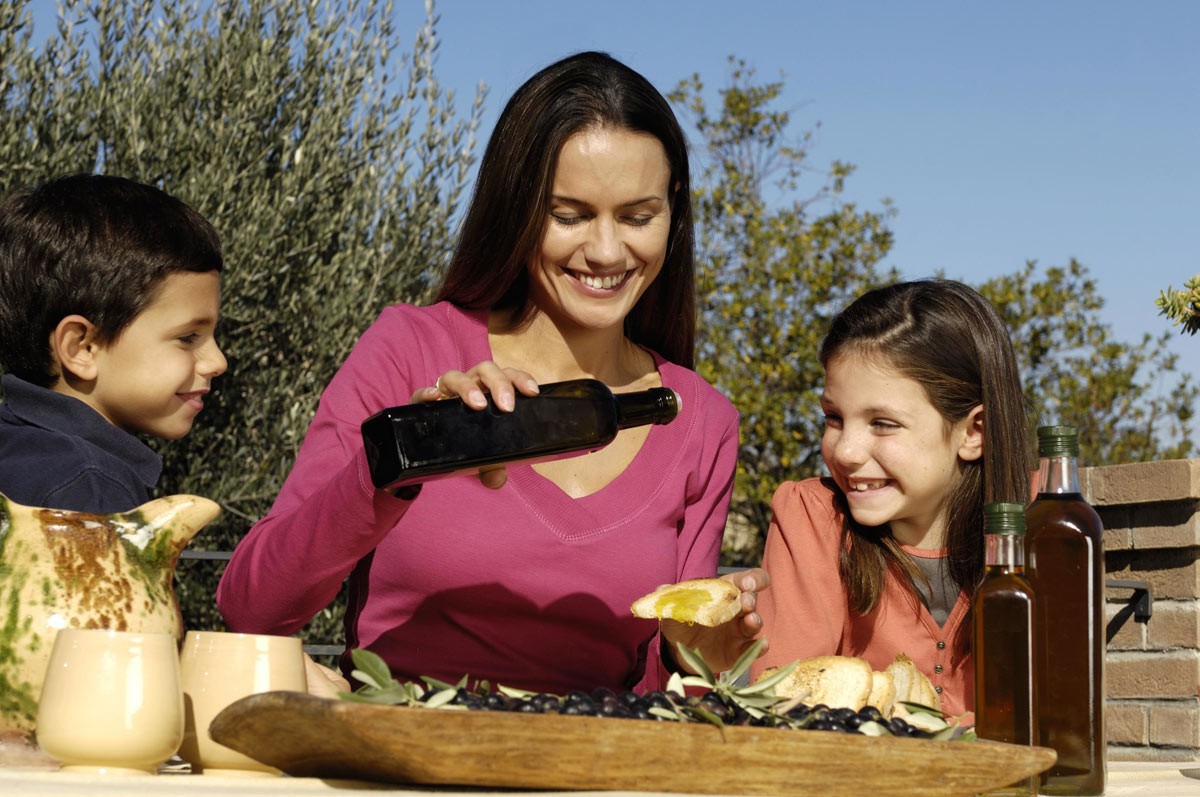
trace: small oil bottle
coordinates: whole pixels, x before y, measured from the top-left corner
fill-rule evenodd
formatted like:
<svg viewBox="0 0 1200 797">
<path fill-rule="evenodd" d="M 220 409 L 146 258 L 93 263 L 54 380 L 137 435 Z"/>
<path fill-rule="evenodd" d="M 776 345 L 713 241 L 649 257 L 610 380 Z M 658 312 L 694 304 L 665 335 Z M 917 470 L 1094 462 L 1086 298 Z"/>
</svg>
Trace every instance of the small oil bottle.
<svg viewBox="0 0 1200 797">
<path fill-rule="evenodd" d="M 985 571 L 973 600 L 973 651 L 974 657 L 976 733 L 979 738 L 1020 745 L 1037 745 L 1037 725 L 1035 673 L 1035 597 L 1033 588 L 1024 574 L 1025 505 L 1012 503 L 993 503 L 985 506 Z M 1037 795 L 1037 777 L 1033 776 L 986 794 L 991 795 Z"/>
</svg>

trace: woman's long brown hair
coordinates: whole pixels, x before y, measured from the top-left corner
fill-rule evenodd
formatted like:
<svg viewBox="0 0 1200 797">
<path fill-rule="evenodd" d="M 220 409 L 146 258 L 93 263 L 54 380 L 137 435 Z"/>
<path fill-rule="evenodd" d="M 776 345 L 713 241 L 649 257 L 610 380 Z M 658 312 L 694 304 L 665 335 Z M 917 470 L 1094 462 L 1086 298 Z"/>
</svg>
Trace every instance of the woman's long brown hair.
<svg viewBox="0 0 1200 797">
<path fill-rule="evenodd" d="M 517 90 L 504 108 L 482 158 L 474 192 L 460 231 L 459 240 L 436 298 L 470 309 L 512 310 L 518 324 L 530 316 L 528 265 L 541 243 L 549 215 L 550 194 L 559 153 L 569 137 L 597 125 L 652 135 L 662 144 L 670 167 L 671 225 L 663 269 L 626 319 L 625 332 L 630 339 L 687 368 L 693 367 L 696 318 L 693 217 L 686 139 L 667 101 L 643 76 L 604 53 L 584 52 L 566 58 L 538 72 Z"/>
</svg>

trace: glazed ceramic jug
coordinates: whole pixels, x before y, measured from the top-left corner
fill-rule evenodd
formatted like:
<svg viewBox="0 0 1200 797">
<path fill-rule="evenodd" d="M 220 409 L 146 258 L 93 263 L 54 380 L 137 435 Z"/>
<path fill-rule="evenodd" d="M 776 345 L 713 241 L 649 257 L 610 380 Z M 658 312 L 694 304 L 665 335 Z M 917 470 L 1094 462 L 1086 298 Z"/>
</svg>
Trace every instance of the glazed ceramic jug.
<svg viewBox="0 0 1200 797">
<path fill-rule="evenodd" d="M 182 550 L 201 528 L 220 513 L 217 503 L 197 496 L 177 495 L 153 500 L 128 512 L 105 515 L 22 506 L 0 496 L 0 648 L 0 734 L 34 730 L 41 687 L 56 633 L 63 628 L 98 629 L 139 632 L 167 632 L 182 640 L 182 620 L 173 585 L 174 568 Z"/>
</svg>

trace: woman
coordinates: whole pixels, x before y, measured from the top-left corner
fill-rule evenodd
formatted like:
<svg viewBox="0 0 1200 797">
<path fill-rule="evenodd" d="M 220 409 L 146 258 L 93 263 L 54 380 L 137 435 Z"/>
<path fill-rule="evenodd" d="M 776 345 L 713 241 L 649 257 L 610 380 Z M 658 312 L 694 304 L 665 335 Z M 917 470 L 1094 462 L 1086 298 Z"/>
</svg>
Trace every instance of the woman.
<svg viewBox="0 0 1200 797">
<path fill-rule="evenodd" d="M 629 604 L 658 585 L 715 573 L 737 455 L 737 415 L 731 404 L 691 371 L 695 323 L 692 219 L 685 139 L 666 101 L 643 77 L 603 53 L 581 53 L 551 65 L 526 82 L 506 105 L 482 160 L 476 189 L 443 285 L 432 307 L 392 306 L 368 329 L 324 394 L 295 466 L 270 512 L 240 543 L 218 589 L 218 604 L 232 630 L 293 634 L 335 597 L 344 578 L 351 577 L 346 620 L 347 646 L 381 654 L 400 678 L 477 679 L 551 693 L 599 687 L 650 689 L 661 684 L 660 639 L 652 622 L 631 618 Z M 668 386 L 681 394 L 682 412 L 670 425 L 623 430 L 608 447 L 586 456 L 437 481 L 387 494 L 371 487 L 358 425 L 388 405 L 456 396 L 481 409 L 488 391 L 501 409 L 512 409 L 515 391 L 534 396 L 538 384 L 582 377 L 598 378 L 618 392 Z M 764 572 L 739 575 L 744 615 L 716 631 L 700 633 L 672 624 L 664 633 L 700 647 L 715 668 L 726 667 L 759 629 L 753 594 L 767 583 Z"/>
</svg>

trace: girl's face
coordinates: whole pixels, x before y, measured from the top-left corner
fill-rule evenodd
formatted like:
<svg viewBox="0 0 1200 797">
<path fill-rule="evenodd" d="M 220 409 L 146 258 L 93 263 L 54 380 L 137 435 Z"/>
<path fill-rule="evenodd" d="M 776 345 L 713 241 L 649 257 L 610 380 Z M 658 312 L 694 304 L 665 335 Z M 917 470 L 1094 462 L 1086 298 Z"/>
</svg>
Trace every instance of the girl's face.
<svg viewBox="0 0 1200 797">
<path fill-rule="evenodd" d="M 835 482 L 845 492 L 853 518 L 867 527 L 888 524 L 895 539 L 918 548 L 933 549 L 944 547 L 944 515 L 946 498 L 959 476 L 959 461 L 976 459 L 982 454 L 982 407 L 977 407 L 965 419 L 949 427 L 918 382 L 899 373 L 881 358 L 850 352 L 835 355 L 828 364 L 821 404 L 826 419 L 821 454 Z"/>
<path fill-rule="evenodd" d="M 606 127 L 593 127 L 569 137 L 559 155 L 552 186 L 549 215 L 540 248 L 530 264 L 532 295 L 539 308 L 558 324 L 586 329 L 620 327 L 633 307 L 658 275 L 666 255 L 671 216 L 669 163 L 662 145 L 654 136 Z"/>
</svg>

